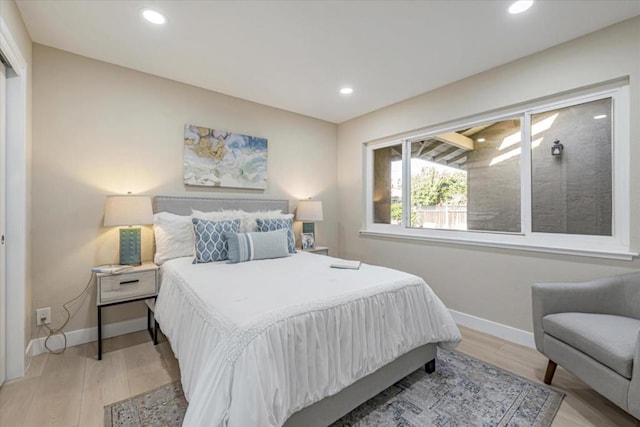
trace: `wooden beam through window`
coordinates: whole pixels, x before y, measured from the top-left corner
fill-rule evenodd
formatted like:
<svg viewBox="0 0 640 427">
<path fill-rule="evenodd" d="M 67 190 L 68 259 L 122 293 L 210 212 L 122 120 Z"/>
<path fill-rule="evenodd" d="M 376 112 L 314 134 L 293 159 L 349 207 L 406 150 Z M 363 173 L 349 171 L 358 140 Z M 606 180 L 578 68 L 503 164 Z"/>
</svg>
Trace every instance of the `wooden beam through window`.
<svg viewBox="0 0 640 427">
<path fill-rule="evenodd" d="M 482 125 L 473 127 L 463 132 L 462 131 L 462 135 L 469 137 L 487 128 L 488 127 L 493 125 L 495 123 L 490 123 Z"/>
<path fill-rule="evenodd" d="M 465 150 L 474 150 L 474 144 L 473 140 L 467 137 L 456 132 L 450 132 L 448 133 L 440 134 L 433 137 L 438 140 L 449 144 Z"/>
</svg>

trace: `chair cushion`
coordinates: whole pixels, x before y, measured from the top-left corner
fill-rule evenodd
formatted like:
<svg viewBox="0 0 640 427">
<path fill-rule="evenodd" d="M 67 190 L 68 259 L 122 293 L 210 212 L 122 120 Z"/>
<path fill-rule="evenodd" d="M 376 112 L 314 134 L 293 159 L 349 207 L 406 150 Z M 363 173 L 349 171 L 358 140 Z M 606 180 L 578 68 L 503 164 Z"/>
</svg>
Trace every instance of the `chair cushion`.
<svg viewBox="0 0 640 427">
<path fill-rule="evenodd" d="M 543 318 L 543 328 L 546 333 L 577 349 L 630 380 L 633 367 L 633 360 L 638 334 L 640 330 L 640 320 L 621 316 L 585 313 L 558 313 L 548 315 Z"/>
</svg>

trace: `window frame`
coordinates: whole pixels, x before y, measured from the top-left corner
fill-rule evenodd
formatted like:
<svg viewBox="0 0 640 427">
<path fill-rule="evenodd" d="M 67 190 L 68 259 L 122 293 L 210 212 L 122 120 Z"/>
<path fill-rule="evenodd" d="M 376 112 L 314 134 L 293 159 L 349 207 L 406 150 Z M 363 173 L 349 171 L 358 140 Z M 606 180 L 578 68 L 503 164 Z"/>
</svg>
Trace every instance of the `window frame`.
<svg viewBox="0 0 640 427">
<path fill-rule="evenodd" d="M 459 120 L 442 126 L 437 126 L 400 138 L 364 143 L 364 225 L 360 235 L 395 237 L 404 239 L 421 240 L 536 251 L 615 259 L 630 260 L 638 254 L 630 250 L 630 105 L 629 84 L 625 84 L 600 90 L 566 96 L 552 100 L 533 102 L 492 115 L 478 115 L 470 119 Z M 410 145 L 414 140 L 490 122 L 505 120 L 520 117 L 522 134 L 520 162 L 521 231 L 516 233 L 507 232 L 418 228 L 410 228 L 410 194 L 411 190 Z M 532 232 L 532 188 L 531 115 L 598 100 L 612 98 L 612 236 L 604 236 Z M 402 194 L 403 212 L 401 225 L 373 223 L 373 150 L 402 143 Z"/>
</svg>

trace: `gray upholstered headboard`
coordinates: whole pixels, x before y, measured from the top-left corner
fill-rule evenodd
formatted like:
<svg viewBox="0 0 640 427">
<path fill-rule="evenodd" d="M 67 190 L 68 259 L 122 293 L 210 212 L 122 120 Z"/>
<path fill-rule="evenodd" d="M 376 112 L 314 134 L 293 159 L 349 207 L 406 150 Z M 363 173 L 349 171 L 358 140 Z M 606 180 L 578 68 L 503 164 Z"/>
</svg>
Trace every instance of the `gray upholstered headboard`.
<svg viewBox="0 0 640 427">
<path fill-rule="evenodd" d="M 279 209 L 284 213 L 288 213 L 289 207 L 289 200 L 251 199 L 206 198 L 194 197 L 155 196 L 153 200 L 153 212 L 155 213 L 164 211 L 180 215 L 190 215 L 192 209 L 208 212 L 224 209 L 240 209 L 249 212 L 267 210 L 275 210 Z"/>
</svg>

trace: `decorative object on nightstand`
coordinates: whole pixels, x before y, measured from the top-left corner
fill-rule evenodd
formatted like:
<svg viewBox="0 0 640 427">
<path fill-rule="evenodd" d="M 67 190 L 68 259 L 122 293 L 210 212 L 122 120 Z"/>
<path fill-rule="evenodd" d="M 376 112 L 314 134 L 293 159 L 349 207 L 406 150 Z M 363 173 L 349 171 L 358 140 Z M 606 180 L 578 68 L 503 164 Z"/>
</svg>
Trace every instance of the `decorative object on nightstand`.
<svg viewBox="0 0 640 427">
<path fill-rule="evenodd" d="M 302 233 L 301 236 L 301 246 L 303 250 L 308 249 L 313 249 L 315 245 L 314 233 Z"/>
<path fill-rule="evenodd" d="M 308 200 L 303 200 L 298 202 L 296 213 L 296 219 L 303 222 L 302 228 L 303 238 L 303 249 L 312 249 L 315 245 L 314 239 L 315 233 L 315 221 L 323 221 L 323 212 L 322 201 Z M 304 241 L 305 234 L 311 234 L 311 246 L 305 246 Z"/>
<path fill-rule="evenodd" d="M 141 265 L 141 242 L 140 237 L 141 231 L 141 227 L 131 227 L 134 225 L 144 225 L 153 223 L 153 214 L 151 204 L 151 198 L 148 196 L 136 196 L 129 195 L 125 196 L 108 196 L 105 203 L 105 207 L 104 226 L 129 226 L 120 228 L 119 264 L 126 265 Z"/>
<path fill-rule="evenodd" d="M 103 273 L 97 273 L 97 287 L 98 335 L 98 360 L 102 360 L 102 308 L 109 306 L 138 301 L 146 300 L 150 298 L 155 300 L 158 292 L 158 266 L 153 263 L 145 263 L 141 265 L 115 274 Z M 151 306 L 147 303 L 148 311 L 148 329 L 156 345 L 157 343 L 157 324 L 155 324 L 155 328 L 151 331 Z"/>
</svg>

